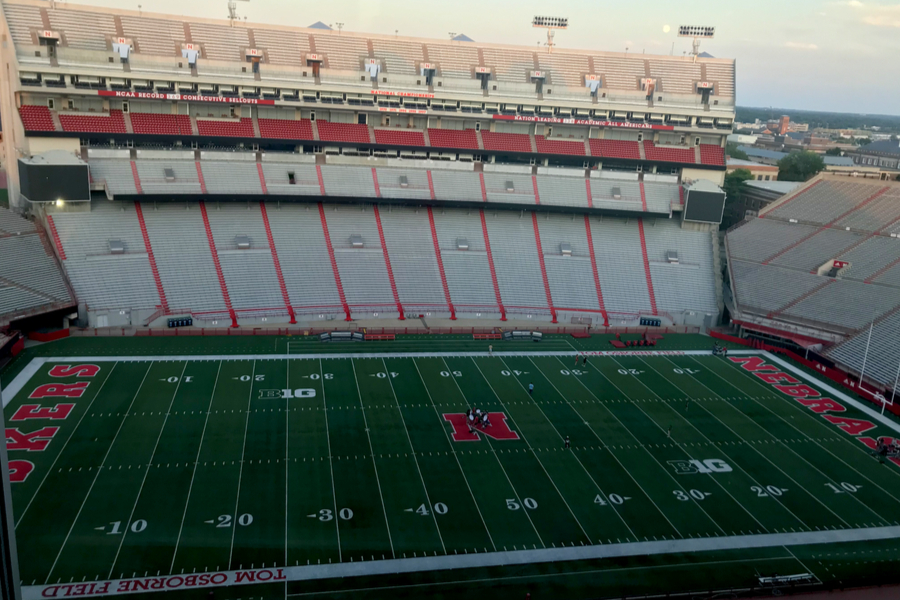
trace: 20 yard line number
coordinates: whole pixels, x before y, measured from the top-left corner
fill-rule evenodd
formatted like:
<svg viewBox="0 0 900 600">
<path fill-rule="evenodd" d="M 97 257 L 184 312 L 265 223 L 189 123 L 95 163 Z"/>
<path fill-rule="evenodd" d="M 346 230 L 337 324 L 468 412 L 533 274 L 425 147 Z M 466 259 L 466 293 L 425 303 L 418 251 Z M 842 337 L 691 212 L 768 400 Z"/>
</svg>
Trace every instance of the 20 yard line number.
<svg viewBox="0 0 900 600">
<path fill-rule="evenodd" d="M 232 515 L 225 514 L 217 517 L 216 519 L 205 521 L 206 524 L 215 524 L 215 528 L 231 528 L 233 519 Z M 254 519 L 252 515 L 248 513 L 244 513 L 237 517 L 237 524 L 241 526 L 246 527 L 252 524 Z"/>
</svg>

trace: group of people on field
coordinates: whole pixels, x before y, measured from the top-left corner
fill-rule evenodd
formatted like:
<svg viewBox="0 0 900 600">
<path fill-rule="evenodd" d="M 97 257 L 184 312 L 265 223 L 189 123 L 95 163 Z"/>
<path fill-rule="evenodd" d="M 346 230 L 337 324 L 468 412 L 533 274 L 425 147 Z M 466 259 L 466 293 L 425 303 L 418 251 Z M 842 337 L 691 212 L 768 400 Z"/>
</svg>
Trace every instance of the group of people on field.
<svg viewBox="0 0 900 600">
<path fill-rule="evenodd" d="M 479 408 L 469 408 L 466 412 L 466 418 L 470 431 L 477 427 L 483 428 L 491 426 L 488 413 Z"/>
</svg>

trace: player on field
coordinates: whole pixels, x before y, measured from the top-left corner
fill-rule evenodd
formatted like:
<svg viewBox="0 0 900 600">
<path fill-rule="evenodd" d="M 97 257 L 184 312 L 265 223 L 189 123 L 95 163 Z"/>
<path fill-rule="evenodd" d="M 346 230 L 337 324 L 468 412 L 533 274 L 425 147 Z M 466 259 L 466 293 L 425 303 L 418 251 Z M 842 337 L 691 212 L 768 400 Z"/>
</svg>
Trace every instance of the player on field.
<svg viewBox="0 0 900 600">
<path fill-rule="evenodd" d="M 489 356 L 493 356 L 493 349 L 492 345 L 489 345 Z"/>
<path fill-rule="evenodd" d="M 570 447 L 570 441 L 569 436 L 566 436 L 565 439 L 565 449 L 569 449 Z"/>
<path fill-rule="evenodd" d="M 528 391 L 529 395 L 533 396 L 534 385 L 533 383 L 529 383 L 528 387 Z"/>
</svg>

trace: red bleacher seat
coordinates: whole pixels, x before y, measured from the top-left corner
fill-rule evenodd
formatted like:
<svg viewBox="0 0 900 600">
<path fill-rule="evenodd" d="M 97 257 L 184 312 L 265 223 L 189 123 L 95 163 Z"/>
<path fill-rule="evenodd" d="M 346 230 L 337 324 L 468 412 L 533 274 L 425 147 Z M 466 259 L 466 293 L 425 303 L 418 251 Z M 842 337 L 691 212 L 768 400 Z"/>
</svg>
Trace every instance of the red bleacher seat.
<svg viewBox="0 0 900 600">
<path fill-rule="evenodd" d="M 251 138 L 255 137 L 251 118 L 242 118 L 239 120 L 211 120 L 197 119 L 198 134 L 208 136 L 231 137 L 246 137 Z"/>
<path fill-rule="evenodd" d="M 399 129 L 375 129 L 375 134 L 376 142 L 380 144 L 407 146 L 425 146 L 424 134 L 420 131 L 414 130 L 410 131 Z"/>
<path fill-rule="evenodd" d="M 23 105 L 18 108 L 24 127 L 26 131 L 55 131 L 55 126 L 49 108 L 45 106 Z"/>
<path fill-rule="evenodd" d="M 354 124 L 334 123 L 318 120 L 317 125 L 320 141 L 326 141 L 345 142 L 350 143 L 367 144 L 371 143 L 368 126 L 361 124 Z"/>
<path fill-rule="evenodd" d="M 695 164 L 695 153 L 693 148 L 662 146 L 656 146 L 650 140 L 644 142 L 644 147 L 645 155 L 647 160 L 681 163 Z"/>
<path fill-rule="evenodd" d="M 111 110 L 108 116 L 104 115 L 72 114 L 60 113 L 59 118 L 64 131 L 81 132 L 108 133 L 119 133 L 123 134 L 127 132 L 121 110 Z"/>
<path fill-rule="evenodd" d="M 298 120 L 266 119 L 261 118 L 257 120 L 262 138 L 275 139 L 313 140 L 314 138 L 311 121 L 307 119 Z"/>
<path fill-rule="evenodd" d="M 535 135 L 537 149 L 539 153 L 557 154 L 576 155 L 581 156 L 585 155 L 585 149 L 583 141 L 579 140 L 566 140 L 555 138 L 546 138 L 540 135 Z"/>
<path fill-rule="evenodd" d="M 709 144 L 700 144 L 701 163 L 705 165 L 725 166 L 724 152 L 722 148 L 718 146 Z"/>
<path fill-rule="evenodd" d="M 131 113 L 130 116 L 134 133 L 139 134 L 173 135 L 186 134 L 190 135 L 190 130 L 183 132 L 179 131 L 179 124 L 177 119 L 177 115 L 167 114 Z"/>
<path fill-rule="evenodd" d="M 193 135 L 193 129 L 190 115 L 176 115 L 176 122 L 178 123 L 179 133 L 183 135 Z"/>
<path fill-rule="evenodd" d="M 482 131 L 482 138 L 485 150 L 491 150 L 532 153 L 532 149 L 529 136 L 525 134 L 495 133 L 495 132 Z"/>
<path fill-rule="evenodd" d="M 432 147 L 478 150 L 478 144 L 475 130 L 471 129 L 464 130 L 434 129 L 427 129 L 430 142 Z"/>
<path fill-rule="evenodd" d="M 590 145 L 591 155 L 596 157 L 613 158 L 640 160 L 640 151 L 638 142 L 634 141 L 613 140 L 601 139 L 589 139 Z"/>
</svg>

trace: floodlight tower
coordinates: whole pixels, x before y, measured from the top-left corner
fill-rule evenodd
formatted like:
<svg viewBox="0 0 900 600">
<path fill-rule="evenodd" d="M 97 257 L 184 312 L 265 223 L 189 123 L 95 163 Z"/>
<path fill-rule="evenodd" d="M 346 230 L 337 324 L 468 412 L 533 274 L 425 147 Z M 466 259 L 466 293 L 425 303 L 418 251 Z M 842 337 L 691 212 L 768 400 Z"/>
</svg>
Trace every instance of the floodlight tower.
<svg viewBox="0 0 900 600">
<path fill-rule="evenodd" d="M 713 39 L 715 35 L 715 27 L 705 26 L 689 26 L 679 25 L 678 37 L 693 38 L 693 47 L 692 54 L 694 63 L 699 55 L 700 39 Z"/>
<path fill-rule="evenodd" d="M 228 18 L 232 27 L 234 27 L 234 22 L 237 20 L 241 20 L 237 12 L 236 4 L 237 0 L 228 0 Z M 243 1 L 248 2 L 251 0 L 240 0 Z"/>
<path fill-rule="evenodd" d="M 533 19 L 533 28 L 547 28 L 547 41 L 545 44 L 548 48 L 548 53 L 552 53 L 552 49 L 555 44 L 553 40 L 556 29 L 568 29 L 568 19 L 560 17 L 551 17 L 535 16 Z"/>
</svg>

